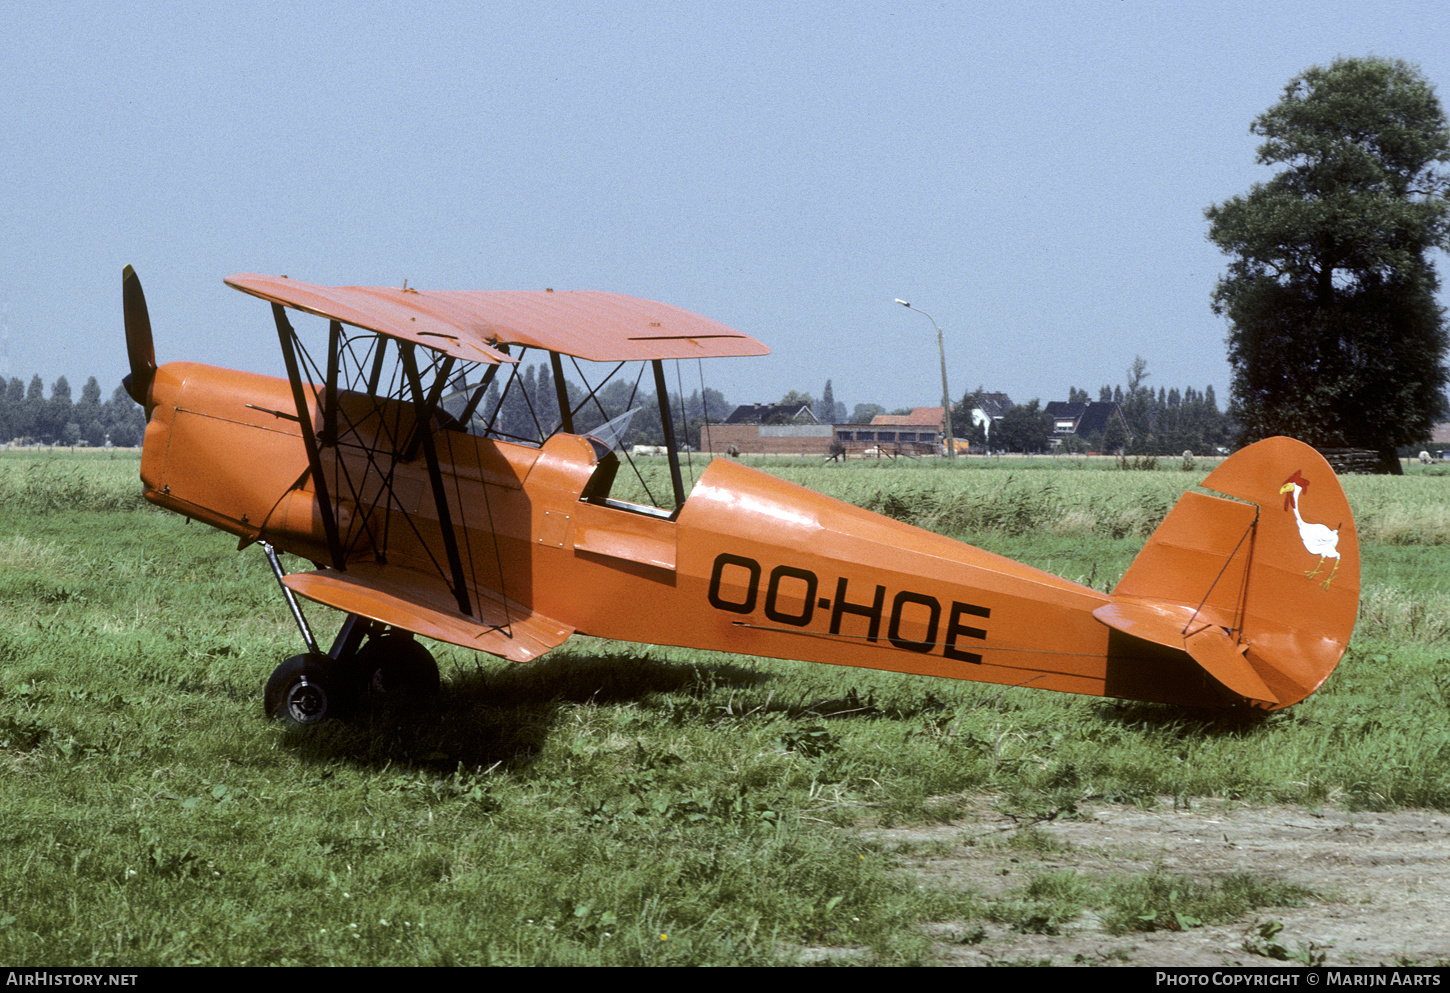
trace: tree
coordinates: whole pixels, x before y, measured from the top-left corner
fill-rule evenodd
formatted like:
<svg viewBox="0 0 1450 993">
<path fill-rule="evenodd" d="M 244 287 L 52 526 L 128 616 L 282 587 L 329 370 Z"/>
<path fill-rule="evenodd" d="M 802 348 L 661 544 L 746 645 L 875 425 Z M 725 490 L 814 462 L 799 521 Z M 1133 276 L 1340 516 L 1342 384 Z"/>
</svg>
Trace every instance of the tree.
<svg viewBox="0 0 1450 993">
<path fill-rule="evenodd" d="M 1314 66 L 1289 82 L 1280 101 L 1253 122 L 1250 131 L 1266 139 L 1257 151 L 1259 163 L 1287 167 L 1267 183 L 1255 184 L 1247 194 L 1207 208 L 1211 240 L 1233 259 L 1213 294 L 1213 311 L 1227 318 L 1232 403 L 1247 442 L 1278 433 L 1294 435 L 1314 445 L 1363 447 L 1379 451 L 1386 471 L 1400 471 L 1394 448 L 1428 437 L 1432 422 L 1443 414 L 1447 339 L 1443 313 L 1434 296 L 1438 281 L 1428 254 L 1450 244 L 1449 177 L 1435 167 L 1450 160 L 1450 128 L 1434 90 L 1417 69 L 1400 60 L 1341 58 L 1327 68 Z"/>
<path fill-rule="evenodd" d="M 46 405 L 43 382 L 37 373 L 32 377 L 26 390 L 24 402 L 20 405 L 17 428 L 17 434 L 32 437 L 40 433 L 45 419 Z"/>
<path fill-rule="evenodd" d="M 721 392 L 711 388 L 705 388 L 702 395 L 700 390 L 693 391 L 684 403 L 684 407 L 687 426 L 687 436 L 683 442 L 697 449 L 703 448 L 701 441 L 701 426 L 706 423 L 715 424 L 722 423 L 729 415 L 733 409 Z"/>
<path fill-rule="evenodd" d="M 534 442 L 539 440 L 539 429 L 536 423 L 534 399 L 537 389 L 535 365 L 528 365 L 520 375 L 516 367 L 511 373 L 510 379 L 500 400 L 500 409 L 494 427 L 502 434 L 512 439 Z"/>
<path fill-rule="evenodd" d="M 102 407 L 101 419 L 107 437 L 112 445 L 120 447 L 139 446 L 142 442 L 145 429 L 145 419 L 142 407 L 134 402 L 123 386 L 117 385 L 110 399 Z"/>
<path fill-rule="evenodd" d="M 1129 437 L 1123 420 L 1120 416 L 1108 419 L 1100 444 L 1100 450 L 1109 454 L 1122 454 L 1129 443 Z"/>
<path fill-rule="evenodd" d="M 850 423 L 856 424 L 870 424 L 874 417 L 885 412 L 885 408 L 878 404 L 870 403 L 854 405 Z"/>
<path fill-rule="evenodd" d="M 815 408 L 815 399 L 808 393 L 804 393 L 794 390 L 790 390 L 779 400 L 779 405 L 798 409 L 803 406 Z"/>
<path fill-rule="evenodd" d="M 964 393 L 962 398 L 952 409 L 952 425 L 954 437 L 965 439 L 976 451 L 986 451 L 988 444 L 988 434 L 986 426 L 975 419 L 975 411 L 980 408 L 985 391 L 983 386 L 979 386 Z"/>
<path fill-rule="evenodd" d="M 1039 400 L 1035 399 L 1025 404 L 1014 405 L 1003 417 L 992 433 L 991 444 L 994 449 L 1001 449 L 1013 452 L 1033 453 L 1047 451 L 1053 428 L 1053 419 L 1040 405 Z"/>
<path fill-rule="evenodd" d="M 1130 454 L 1147 454 L 1149 450 L 1155 404 L 1151 387 L 1146 386 L 1145 382 L 1151 375 L 1147 370 L 1146 360 L 1136 355 L 1134 361 L 1127 371 L 1128 381 L 1120 405 L 1129 438 L 1127 443 Z"/>
<path fill-rule="evenodd" d="M 80 401 L 76 403 L 73 412 L 73 418 L 78 427 L 82 439 L 92 446 L 99 446 L 104 443 L 105 433 L 101 420 L 101 389 L 95 377 L 91 375 L 82 389 Z"/>
<path fill-rule="evenodd" d="M 66 439 L 66 427 L 72 420 L 73 404 L 70 387 L 67 379 L 62 374 L 52 385 L 50 398 L 40 409 L 36 432 L 44 442 L 52 444 L 69 443 Z"/>
<path fill-rule="evenodd" d="M 832 386 L 832 381 L 828 379 L 822 392 L 820 403 L 814 411 L 820 423 L 844 423 L 846 419 L 846 409 L 843 403 L 835 401 Z"/>
</svg>

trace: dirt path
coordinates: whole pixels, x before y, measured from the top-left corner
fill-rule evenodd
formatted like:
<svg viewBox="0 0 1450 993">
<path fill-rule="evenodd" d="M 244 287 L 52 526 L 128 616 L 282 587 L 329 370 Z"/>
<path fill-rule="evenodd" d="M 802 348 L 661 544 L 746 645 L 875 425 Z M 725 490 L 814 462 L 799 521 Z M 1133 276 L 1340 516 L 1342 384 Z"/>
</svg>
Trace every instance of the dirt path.
<svg viewBox="0 0 1450 993">
<path fill-rule="evenodd" d="M 1084 805 L 1083 818 L 1037 824 L 1036 829 L 1064 847 L 1058 851 L 1022 852 L 1000 844 L 1019 824 L 985 806 L 972 819 L 939 828 L 869 832 L 885 843 L 935 841 L 944 854 L 907 856 L 909 870 L 937 885 L 962 885 L 993 895 L 1024 884 L 1035 870 L 1073 870 L 1085 875 L 1160 871 L 1212 881 L 1236 873 L 1252 873 L 1308 887 L 1319 896 L 1305 906 L 1264 908 L 1256 916 L 1233 924 L 1130 935 L 1109 935 L 1090 917 L 1080 918 L 1058 935 L 1022 934 L 1000 925 L 950 924 L 933 926 L 942 963 L 963 965 L 1050 960 L 1055 965 L 1086 964 L 1246 966 L 1298 965 L 1245 951 L 1244 943 L 1258 938 L 1257 923 L 1273 919 L 1284 926 L 1273 941 L 1292 953 L 1304 949 L 1331 965 L 1450 964 L 1450 815 L 1434 812 L 1358 813 L 1196 802 L 1190 810 L 1174 810 L 1170 799 L 1151 811 L 1115 805 Z"/>
</svg>

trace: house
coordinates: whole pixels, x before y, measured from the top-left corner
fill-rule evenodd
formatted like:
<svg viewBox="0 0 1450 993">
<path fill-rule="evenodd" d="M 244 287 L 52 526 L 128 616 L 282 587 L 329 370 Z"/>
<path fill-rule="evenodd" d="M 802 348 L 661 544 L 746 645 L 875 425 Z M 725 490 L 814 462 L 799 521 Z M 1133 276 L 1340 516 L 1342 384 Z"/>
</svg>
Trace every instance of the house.
<svg viewBox="0 0 1450 993">
<path fill-rule="evenodd" d="M 906 454 L 914 456 L 936 454 L 941 451 L 942 426 L 942 407 L 914 407 L 910 413 L 904 415 L 878 414 L 867 424 L 836 425 L 835 430 L 835 442 L 849 455 L 861 454 L 874 456 Z"/>
<path fill-rule="evenodd" d="M 703 425 L 701 429 L 702 447 L 705 451 L 747 454 L 816 455 L 825 456 L 843 451 L 850 455 L 866 455 L 883 457 L 932 455 L 941 452 L 942 407 L 915 408 L 910 415 L 878 415 L 871 424 L 818 424 L 808 407 L 795 408 L 764 404 L 740 406 L 722 425 Z"/>
<path fill-rule="evenodd" d="M 943 407 L 914 407 L 910 413 L 905 415 L 893 414 L 879 414 L 873 417 L 871 425 L 876 426 L 881 425 L 894 426 L 935 427 L 940 428 L 943 422 Z"/>
<path fill-rule="evenodd" d="M 974 427 L 978 425 L 982 426 L 989 443 L 992 435 L 993 428 L 1014 405 L 1007 394 L 1000 392 L 984 393 L 976 394 L 975 403 L 971 412 L 971 420 Z"/>
<path fill-rule="evenodd" d="M 1120 425 L 1125 438 L 1132 438 L 1118 403 L 1110 401 L 1089 401 L 1083 402 L 1050 401 L 1046 406 L 1045 411 L 1053 420 L 1053 435 L 1050 441 L 1054 448 L 1059 447 L 1066 436 L 1073 435 L 1086 441 L 1091 438 L 1100 440 L 1107 435 L 1109 424 L 1115 422 Z"/>
<path fill-rule="evenodd" d="M 701 426 L 701 447 L 703 451 L 713 453 L 779 454 L 784 455 L 828 455 L 834 438 L 832 425 L 818 423 L 809 405 L 752 404 L 738 406 L 722 424 Z"/>
<path fill-rule="evenodd" d="M 818 424 L 818 421 L 809 405 L 757 404 L 737 406 L 723 423 L 727 425 L 741 425 Z"/>
</svg>

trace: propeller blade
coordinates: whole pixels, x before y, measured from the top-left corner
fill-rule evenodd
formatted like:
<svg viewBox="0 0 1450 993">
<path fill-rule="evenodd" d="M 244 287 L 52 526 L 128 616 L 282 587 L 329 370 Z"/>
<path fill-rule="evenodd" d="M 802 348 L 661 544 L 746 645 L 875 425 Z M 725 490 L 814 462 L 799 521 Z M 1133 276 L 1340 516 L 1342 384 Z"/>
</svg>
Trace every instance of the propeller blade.
<svg viewBox="0 0 1450 993">
<path fill-rule="evenodd" d="M 156 369 L 153 338 L 149 315 L 140 281 L 131 265 L 126 265 L 123 271 L 123 303 L 128 357 L 131 371 L 123 380 L 123 385 L 129 395 L 139 404 L 145 405 Z"/>
</svg>

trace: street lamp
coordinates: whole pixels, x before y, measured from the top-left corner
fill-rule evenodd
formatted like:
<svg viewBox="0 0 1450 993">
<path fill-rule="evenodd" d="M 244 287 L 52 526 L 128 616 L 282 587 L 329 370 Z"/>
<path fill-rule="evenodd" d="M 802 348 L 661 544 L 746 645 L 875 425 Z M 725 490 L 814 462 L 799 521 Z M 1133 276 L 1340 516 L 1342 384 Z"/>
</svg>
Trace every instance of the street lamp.
<svg viewBox="0 0 1450 993">
<path fill-rule="evenodd" d="M 936 329 L 941 363 L 943 398 L 943 427 L 947 458 L 954 458 L 956 453 L 952 430 L 950 397 L 948 388 L 943 336 L 942 330 L 932 317 L 925 312 L 912 307 L 910 303 L 898 298 L 894 302 L 928 317 Z"/>
</svg>

